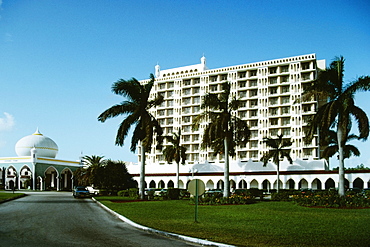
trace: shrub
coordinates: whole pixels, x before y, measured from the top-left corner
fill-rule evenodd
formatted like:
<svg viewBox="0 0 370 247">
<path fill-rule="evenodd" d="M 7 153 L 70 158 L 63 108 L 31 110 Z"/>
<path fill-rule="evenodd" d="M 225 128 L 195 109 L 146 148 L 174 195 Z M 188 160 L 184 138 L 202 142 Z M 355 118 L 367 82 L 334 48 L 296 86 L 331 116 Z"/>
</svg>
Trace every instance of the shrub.
<svg viewBox="0 0 370 247">
<path fill-rule="evenodd" d="M 167 191 L 167 193 L 168 199 L 173 200 L 178 200 L 180 197 L 180 189 L 176 188 L 169 188 Z"/>
<path fill-rule="evenodd" d="M 236 204 L 248 204 L 255 203 L 255 198 L 250 192 L 246 191 L 242 193 L 235 193 L 228 198 L 224 198 L 222 193 L 217 192 L 215 193 L 207 194 L 203 197 L 199 197 L 199 199 L 198 203 L 201 205 L 215 205 Z M 195 203 L 195 197 L 192 197 L 191 200 L 192 203 Z"/>
<path fill-rule="evenodd" d="M 355 208 L 370 207 L 370 198 L 368 198 L 362 194 L 358 193 L 351 192 L 347 192 L 345 196 L 339 196 L 337 191 L 322 191 L 324 192 L 319 192 L 308 194 L 298 194 L 293 196 L 294 202 L 302 206 L 313 206 L 333 208 Z"/>
<path fill-rule="evenodd" d="M 128 189 L 129 193 L 129 197 L 134 198 L 138 198 L 138 189 L 136 188 L 132 188 Z"/>
<path fill-rule="evenodd" d="M 288 201 L 290 200 L 290 196 L 295 193 L 294 191 L 286 190 L 279 190 L 279 192 L 273 193 L 271 195 L 271 200 L 274 201 Z"/>
<path fill-rule="evenodd" d="M 129 190 L 120 190 L 122 191 L 118 191 L 117 194 L 119 196 L 124 197 L 128 197 L 129 195 Z"/>
</svg>

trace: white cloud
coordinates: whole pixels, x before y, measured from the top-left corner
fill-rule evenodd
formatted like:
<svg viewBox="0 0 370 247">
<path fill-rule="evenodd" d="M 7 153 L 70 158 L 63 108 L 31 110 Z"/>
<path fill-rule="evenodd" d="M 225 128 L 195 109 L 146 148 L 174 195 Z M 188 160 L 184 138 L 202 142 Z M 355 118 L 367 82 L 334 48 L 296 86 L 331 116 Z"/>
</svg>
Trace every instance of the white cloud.
<svg viewBox="0 0 370 247">
<path fill-rule="evenodd" d="M 0 118 L 0 131 L 7 131 L 12 130 L 12 129 L 15 124 L 14 117 L 10 114 L 6 112 L 4 112 L 5 117 L 4 118 Z"/>
</svg>

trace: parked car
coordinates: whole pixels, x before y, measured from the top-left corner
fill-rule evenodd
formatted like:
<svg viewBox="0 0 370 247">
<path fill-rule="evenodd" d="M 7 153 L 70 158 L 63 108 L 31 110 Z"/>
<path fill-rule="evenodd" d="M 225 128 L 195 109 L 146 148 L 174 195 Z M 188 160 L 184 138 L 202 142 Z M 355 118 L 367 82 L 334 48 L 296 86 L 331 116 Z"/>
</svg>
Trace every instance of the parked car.
<svg viewBox="0 0 370 247">
<path fill-rule="evenodd" d="M 89 197 L 91 196 L 89 190 L 87 190 L 87 188 L 83 186 L 76 186 L 73 191 L 73 196 L 76 198 Z"/>
<path fill-rule="evenodd" d="M 88 190 L 91 195 L 95 195 L 95 196 L 99 195 L 99 191 L 100 193 L 99 189 L 97 189 L 92 186 L 87 186 L 86 189 Z"/>
</svg>

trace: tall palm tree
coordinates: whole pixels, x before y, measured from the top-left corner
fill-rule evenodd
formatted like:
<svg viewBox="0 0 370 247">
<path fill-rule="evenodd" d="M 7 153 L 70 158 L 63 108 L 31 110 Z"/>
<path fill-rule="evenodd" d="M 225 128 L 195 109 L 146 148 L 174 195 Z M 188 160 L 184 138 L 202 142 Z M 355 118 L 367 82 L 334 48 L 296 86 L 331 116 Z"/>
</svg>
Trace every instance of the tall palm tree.
<svg viewBox="0 0 370 247">
<path fill-rule="evenodd" d="M 172 145 L 166 146 L 163 150 L 163 154 L 167 162 L 170 163 L 173 161 L 175 161 L 177 165 L 176 174 L 176 188 L 179 188 L 179 164 L 185 164 L 186 156 L 186 150 L 187 150 L 184 146 L 180 145 L 181 139 L 181 129 L 179 129 L 178 134 L 174 133 L 170 136 L 164 136 L 164 138 L 168 140 Z"/>
<path fill-rule="evenodd" d="M 159 94 L 153 99 L 150 98 L 150 93 L 155 81 L 153 74 L 151 74 L 148 82 L 142 84 L 134 78 L 127 80 L 120 79 L 112 85 L 112 92 L 118 95 L 125 97 L 125 100 L 119 104 L 113 106 L 101 113 L 97 120 L 104 122 L 109 118 L 125 115 L 124 119 L 120 125 L 117 132 L 115 144 L 119 146 L 123 146 L 124 140 L 127 136 L 130 128 L 135 127 L 132 135 L 130 151 L 135 152 L 138 144 L 140 141 L 141 149 L 141 163 L 139 192 L 141 199 L 144 199 L 145 185 L 145 153 L 150 151 L 155 134 L 157 137 L 157 141 L 161 142 L 161 138 L 163 131 L 158 121 L 148 110 L 159 105 L 163 102 L 163 97 Z"/>
<path fill-rule="evenodd" d="M 280 186 L 279 172 L 280 168 L 280 159 L 288 158 L 287 159 L 291 165 L 293 161 L 290 155 L 290 149 L 288 149 L 292 144 L 291 140 L 288 140 L 283 138 L 283 134 L 279 134 L 277 138 L 264 138 L 263 141 L 267 146 L 271 148 L 269 151 L 264 153 L 260 160 L 261 161 L 263 162 L 263 167 L 264 165 L 265 167 L 271 158 L 273 162 L 277 167 L 277 192 L 279 192 Z"/>
<path fill-rule="evenodd" d="M 240 107 L 240 101 L 235 98 L 231 98 L 230 93 L 230 84 L 226 82 L 222 84 L 223 92 L 219 93 L 208 93 L 203 97 L 201 107 L 204 111 L 195 118 L 193 124 L 196 129 L 203 122 L 208 122 L 204 130 L 201 148 L 205 149 L 205 148 L 209 147 L 214 150 L 214 155 L 220 154 L 224 156 L 225 160 L 224 171 L 224 197 L 230 197 L 229 166 L 229 156 L 235 157 L 236 153 L 235 150 L 236 146 L 247 143 L 250 137 L 250 130 L 247 124 L 247 122 L 239 118 L 232 113 Z"/>
<path fill-rule="evenodd" d="M 344 185 L 345 180 L 344 175 L 344 148 L 347 136 L 352 127 L 352 118 L 356 121 L 359 131 L 359 140 L 366 140 L 369 134 L 369 121 L 367 115 L 362 109 L 355 105 L 354 97 L 357 92 L 370 91 L 370 76 L 361 76 L 356 80 L 344 85 L 344 65 L 345 59 L 341 56 L 335 58 L 327 69 L 320 72 L 316 81 L 309 87 L 305 89 L 302 100 L 317 96 L 322 99 L 327 99 L 327 102 L 320 106 L 310 123 L 310 128 L 307 134 L 308 140 L 312 139 L 318 129 L 321 135 L 326 134 L 330 129 L 335 128 L 337 133 L 339 160 L 339 195 L 344 196 L 345 192 Z"/>
<path fill-rule="evenodd" d="M 325 158 L 328 162 L 329 164 L 329 158 L 333 157 L 337 152 L 338 154 L 338 147 L 337 134 L 334 130 L 330 130 L 321 143 L 324 146 L 326 146 L 322 154 L 322 158 Z M 348 159 L 349 158 L 353 155 L 354 156 L 360 156 L 360 151 L 353 145 L 349 144 L 345 144 L 343 148 L 344 155 L 344 159 Z M 353 140 L 359 140 L 359 139 L 358 135 L 351 134 L 346 138 L 346 142 Z"/>
</svg>

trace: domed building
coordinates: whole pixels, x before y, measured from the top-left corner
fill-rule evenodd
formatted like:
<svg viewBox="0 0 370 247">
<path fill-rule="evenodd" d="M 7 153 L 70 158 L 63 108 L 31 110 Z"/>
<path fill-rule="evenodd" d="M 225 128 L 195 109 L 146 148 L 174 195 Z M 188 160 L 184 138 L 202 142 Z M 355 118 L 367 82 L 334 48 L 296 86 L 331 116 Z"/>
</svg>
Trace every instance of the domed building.
<svg viewBox="0 0 370 247">
<path fill-rule="evenodd" d="M 0 165 L 3 170 L 3 177 L 5 189 L 14 189 L 12 188 L 24 189 L 28 188 L 42 190 L 71 190 L 73 187 L 73 178 L 72 173 L 78 168 L 82 166 L 80 161 L 71 161 L 56 159 L 58 152 L 58 145 L 50 138 L 41 134 L 38 128 L 35 133 L 22 138 L 15 144 L 15 151 L 18 157 L 10 157 L 0 158 Z"/>
</svg>

